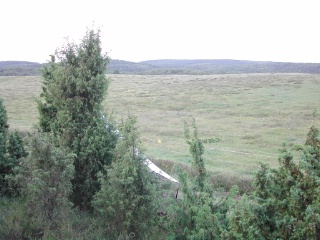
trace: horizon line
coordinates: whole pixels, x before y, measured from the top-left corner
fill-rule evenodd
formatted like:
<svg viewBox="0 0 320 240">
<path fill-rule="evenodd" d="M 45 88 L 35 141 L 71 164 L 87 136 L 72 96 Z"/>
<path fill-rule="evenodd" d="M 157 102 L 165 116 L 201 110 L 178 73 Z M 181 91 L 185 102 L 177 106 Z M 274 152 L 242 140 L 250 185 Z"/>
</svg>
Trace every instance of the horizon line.
<svg viewBox="0 0 320 240">
<path fill-rule="evenodd" d="M 222 58 L 166 58 L 152 59 L 137 61 L 133 61 L 121 59 L 113 58 L 109 57 L 110 60 L 123 61 L 125 62 L 140 63 L 151 61 L 213 61 L 211 60 L 218 61 L 240 61 L 255 62 L 259 62 L 284 63 L 288 63 L 307 64 L 319 64 L 320 62 L 308 62 L 298 61 L 300 62 L 292 61 L 283 61 L 263 60 L 254 60 L 242 59 Z M 0 62 L 24 62 L 33 63 L 44 64 L 49 62 L 41 62 L 25 60 L 0 60 Z"/>
</svg>

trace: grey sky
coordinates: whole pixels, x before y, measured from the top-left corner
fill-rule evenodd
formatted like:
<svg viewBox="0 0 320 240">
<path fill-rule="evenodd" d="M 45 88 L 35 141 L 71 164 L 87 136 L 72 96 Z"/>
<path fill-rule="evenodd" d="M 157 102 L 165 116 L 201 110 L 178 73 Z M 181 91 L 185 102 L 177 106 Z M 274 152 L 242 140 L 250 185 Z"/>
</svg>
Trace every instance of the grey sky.
<svg viewBox="0 0 320 240">
<path fill-rule="evenodd" d="M 102 31 L 103 48 L 111 58 L 133 61 L 156 59 L 229 59 L 304 62 L 320 62 L 320 36 L 319 29 L 320 17 L 317 1 L 305 0 L 301 1 L 273 0 L 191 0 L 106 0 L 102 1 L 94 0 L 57 0 L 53 1 L 41 0 L 2 0 L 0 18 L 0 61 L 11 60 L 23 60 L 41 62 L 45 62 L 53 52 L 65 42 L 65 36 L 77 42 L 85 34 L 86 28 L 91 26 L 93 22 L 96 27 L 100 27 Z"/>
</svg>

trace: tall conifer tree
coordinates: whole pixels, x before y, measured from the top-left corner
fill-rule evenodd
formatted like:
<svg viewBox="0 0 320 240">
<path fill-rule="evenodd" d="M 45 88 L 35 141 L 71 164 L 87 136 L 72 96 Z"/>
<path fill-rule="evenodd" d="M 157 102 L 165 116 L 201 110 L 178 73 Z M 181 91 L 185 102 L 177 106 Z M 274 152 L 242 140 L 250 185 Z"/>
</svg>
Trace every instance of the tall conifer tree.
<svg viewBox="0 0 320 240">
<path fill-rule="evenodd" d="M 90 209 L 92 197 L 99 188 L 97 173 L 103 170 L 103 165 L 111 163 L 111 151 L 114 147 L 116 138 L 111 130 L 111 126 L 102 116 L 102 103 L 108 86 L 108 82 L 105 75 L 106 70 L 106 66 L 109 60 L 106 54 L 102 54 L 100 31 L 88 30 L 79 45 L 70 43 L 58 50 L 49 63 L 43 70 L 43 90 L 41 98 L 38 102 L 38 107 L 40 115 L 40 126 L 44 132 L 52 131 L 59 140 L 60 145 L 67 148 L 77 156 L 74 161 L 75 171 L 75 175 L 73 181 L 73 190 L 72 199 L 75 205 L 83 209 Z M 60 61 L 56 63 L 56 58 Z"/>
</svg>

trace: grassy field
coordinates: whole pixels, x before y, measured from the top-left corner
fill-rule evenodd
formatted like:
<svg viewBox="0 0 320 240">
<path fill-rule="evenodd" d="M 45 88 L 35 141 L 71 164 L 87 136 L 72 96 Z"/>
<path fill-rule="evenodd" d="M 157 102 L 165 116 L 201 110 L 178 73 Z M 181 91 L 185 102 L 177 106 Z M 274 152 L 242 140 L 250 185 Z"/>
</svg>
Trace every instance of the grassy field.
<svg viewBox="0 0 320 240">
<path fill-rule="evenodd" d="M 314 124 L 319 127 L 320 99 L 320 75 L 296 74 L 231 74 L 229 75 L 185 75 L 181 76 L 171 75 L 108 75 L 110 82 L 108 93 L 104 103 L 107 111 L 113 114 L 114 119 L 118 120 L 130 113 L 138 116 L 142 139 L 146 150 L 146 154 L 154 159 L 167 160 L 184 163 L 189 163 L 190 159 L 188 148 L 183 139 L 183 120 L 187 120 L 191 116 L 195 117 L 200 137 L 218 137 L 222 139 L 219 143 L 206 145 L 207 168 L 215 174 L 223 174 L 231 177 L 236 175 L 250 178 L 257 169 L 259 161 L 268 163 L 272 166 L 277 166 L 278 150 L 284 142 L 290 145 L 304 142 L 309 128 Z M 4 99 L 8 113 L 10 127 L 25 131 L 30 130 L 33 124 L 37 123 L 37 112 L 34 98 L 39 96 L 41 85 L 41 77 L 0 77 L 0 97 Z"/>
</svg>

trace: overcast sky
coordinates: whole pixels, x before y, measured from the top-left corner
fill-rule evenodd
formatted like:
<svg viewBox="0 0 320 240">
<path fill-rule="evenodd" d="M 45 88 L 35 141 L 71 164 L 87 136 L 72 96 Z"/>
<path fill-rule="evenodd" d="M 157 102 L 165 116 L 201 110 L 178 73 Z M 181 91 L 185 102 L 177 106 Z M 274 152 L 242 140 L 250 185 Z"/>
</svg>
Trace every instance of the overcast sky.
<svg viewBox="0 0 320 240">
<path fill-rule="evenodd" d="M 0 9 L 0 61 L 11 60 L 20 60 L 33 61 L 42 63 L 47 61 L 52 53 L 66 41 L 65 37 L 78 42 L 85 33 L 87 27 L 94 25 L 101 28 L 103 49 L 111 58 L 132 61 L 138 61 L 156 59 L 228 59 L 303 62 L 320 62 L 320 25 L 319 2 L 315 0 L 288 1 L 284 0 L 181 0 L 80 0 L 76 1 L 66 0 L 1 0 Z"/>
</svg>

